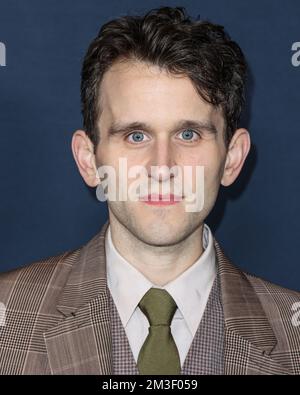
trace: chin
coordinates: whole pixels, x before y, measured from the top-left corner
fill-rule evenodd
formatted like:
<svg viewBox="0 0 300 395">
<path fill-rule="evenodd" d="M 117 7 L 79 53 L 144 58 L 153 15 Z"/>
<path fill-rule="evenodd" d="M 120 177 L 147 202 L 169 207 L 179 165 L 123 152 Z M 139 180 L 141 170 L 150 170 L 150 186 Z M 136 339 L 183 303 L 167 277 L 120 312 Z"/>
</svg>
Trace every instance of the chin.
<svg viewBox="0 0 300 395">
<path fill-rule="evenodd" d="M 178 236 L 177 238 L 174 234 L 174 237 L 169 237 L 165 238 L 159 237 L 153 237 L 153 235 L 142 235 L 142 238 L 140 234 L 138 237 L 138 238 L 146 244 L 153 246 L 159 247 L 159 246 L 163 247 L 164 246 L 170 246 L 174 245 L 178 243 Z"/>
<path fill-rule="evenodd" d="M 157 246 L 164 246 L 173 245 L 177 243 L 181 240 L 184 234 L 184 229 L 177 229 L 175 225 L 170 223 L 169 224 L 165 223 L 164 224 L 160 223 L 155 223 L 153 222 L 147 226 L 145 223 L 137 228 L 134 233 L 135 233 L 136 237 L 145 243 L 150 245 Z"/>
</svg>

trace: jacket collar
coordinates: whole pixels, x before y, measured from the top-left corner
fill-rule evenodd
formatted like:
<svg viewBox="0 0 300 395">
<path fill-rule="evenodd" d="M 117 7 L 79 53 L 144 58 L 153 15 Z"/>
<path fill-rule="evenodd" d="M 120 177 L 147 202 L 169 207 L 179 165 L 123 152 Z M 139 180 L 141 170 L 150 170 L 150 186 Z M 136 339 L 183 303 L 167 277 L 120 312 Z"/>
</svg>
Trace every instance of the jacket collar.
<svg viewBox="0 0 300 395">
<path fill-rule="evenodd" d="M 106 269 L 105 238 L 106 231 L 109 225 L 109 220 L 102 227 L 100 232 L 93 237 L 88 243 L 81 248 L 78 256 L 74 260 L 70 274 L 63 290 L 58 300 L 57 309 L 66 316 L 73 314 L 81 307 L 93 300 L 98 296 L 105 295 L 107 292 Z"/>
<path fill-rule="evenodd" d="M 260 301 L 251 284 L 244 273 L 238 268 L 231 263 L 222 250 L 218 242 L 215 239 L 215 247 L 219 274 L 221 286 L 221 298 L 223 309 L 226 328 L 234 332 L 268 354 L 273 350 L 277 342 L 275 335 Z"/>
</svg>

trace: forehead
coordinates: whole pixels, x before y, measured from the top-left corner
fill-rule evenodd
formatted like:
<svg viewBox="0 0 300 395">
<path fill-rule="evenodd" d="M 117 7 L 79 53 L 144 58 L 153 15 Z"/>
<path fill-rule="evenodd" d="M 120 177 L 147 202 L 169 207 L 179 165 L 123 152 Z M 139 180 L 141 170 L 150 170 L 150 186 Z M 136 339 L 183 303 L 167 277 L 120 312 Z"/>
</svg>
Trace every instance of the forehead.
<svg viewBox="0 0 300 395">
<path fill-rule="evenodd" d="M 161 69 L 157 66 L 137 61 L 118 61 L 105 73 L 101 84 L 100 91 L 101 123 L 106 123 L 110 121 L 121 120 L 125 122 L 140 121 L 146 121 L 154 126 L 159 126 L 182 119 L 194 119 L 214 121 L 215 125 L 219 130 L 223 130 L 224 122 L 221 110 L 214 107 L 202 99 L 191 81 L 187 76 L 170 74 L 166 69 Z"/>
</svg>

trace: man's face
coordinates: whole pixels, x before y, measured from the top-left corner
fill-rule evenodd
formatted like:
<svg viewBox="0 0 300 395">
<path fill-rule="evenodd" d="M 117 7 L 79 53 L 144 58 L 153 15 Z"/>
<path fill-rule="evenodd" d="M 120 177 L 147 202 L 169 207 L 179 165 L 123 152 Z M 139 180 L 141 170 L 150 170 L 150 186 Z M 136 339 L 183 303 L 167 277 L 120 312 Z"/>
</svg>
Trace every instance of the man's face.
<svg viewBox="0 0 300 395">
<path fill-rule="evenodd" d="M 204 204 L 201 211 L 190 212 L 186 210 L 187 201 L 185 199 L 172 205 L 152 205 L 142 201 L 108 201 L 109 214 L 140 240 L 151 245 L 170 245 L 178 243 L 186 238 L 202 225 L 215 202 L 223 172 L 226 155 L 226 149 L 224 141 L 224 120 L 221 110 L 214 108 L 200 97 L 190 80 L 184 76 L 174 76 L 155 66 L 140 62 L 116 62 L 105 74 L 101 84 L 101 113 L 98 123 L 101 138 L 96 151 L 96 166 L 108 165 L 115 168 L 118 180 L 119 158 L 126 158 L 128 169 L 137 165 L 143 165 L 147 171 L 147 180 L 160 187 L 166 182 L 174 183 L 175 178 L 168 177 L 164 171 L 151 173 L 151 166 L 180 166 L 184 175 L 184 166 L 191 166 L 193 176 L 190 180 L 193 192 L 196 192 L 196 166 L 204 166 Z M 135 180 L 128 178 L 128 187 Z M 110 133 L 117 127 L 119 133 Z M 196 123 L 207 125 L 198 127 Z"/>
</svg>

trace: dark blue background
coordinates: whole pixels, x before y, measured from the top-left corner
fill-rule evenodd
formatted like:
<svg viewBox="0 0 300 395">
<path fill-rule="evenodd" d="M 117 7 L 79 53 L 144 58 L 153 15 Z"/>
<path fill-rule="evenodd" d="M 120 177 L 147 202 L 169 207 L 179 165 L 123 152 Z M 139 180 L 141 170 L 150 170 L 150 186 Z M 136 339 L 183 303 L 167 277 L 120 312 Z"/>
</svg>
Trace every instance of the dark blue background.
<svg viewBox="0 0 300 395">
<path fill-rule="evenodd" d="M 292 1 L 232 1 L 149 1 L 141 3 L 137 1 L 55 0 L 42 1 L 32 0 L 0 0 L 0 41 L 5 43 L 7 51 L 7 67 L 0 67 L 0 169 L 1 173 L 0 208 L 0 271 L 6 270 L 80 246 L 92 237 L 101 227 L 107 217 L 106 205 L 97 201 L 81 179 L 71 154 L 70 143 L 73 131 L 82 126 L 80 111 L 80 70 L 82 60 L 88 45 L 103 23 L 122 14 L 141 12 L 162 5 L 184 5 L 190 15 L 222 24 L 245 51 L 251 69 L 248 103 L 241 125 L 249 128 L 253 144 L 252 151 L 240 178 L 232 187 L 221 191 L 216 208 L 208 221 L 226 252 L 241 268 L 287 287 L 300 290 L 299 237 L 300 231 L 299 218 L 300 182 L 299 178 L 300 158 L 299 154 L 300 142 L 300 67 L 293 67 L 291 45 L 300 40 L 300 1 Z"/>
</svg>

